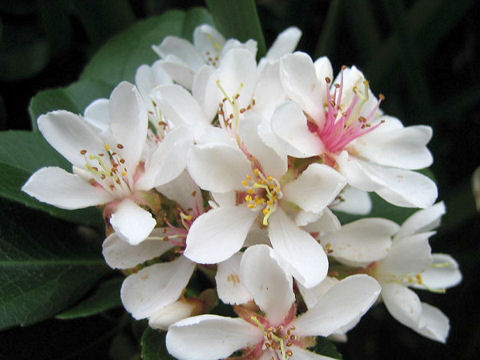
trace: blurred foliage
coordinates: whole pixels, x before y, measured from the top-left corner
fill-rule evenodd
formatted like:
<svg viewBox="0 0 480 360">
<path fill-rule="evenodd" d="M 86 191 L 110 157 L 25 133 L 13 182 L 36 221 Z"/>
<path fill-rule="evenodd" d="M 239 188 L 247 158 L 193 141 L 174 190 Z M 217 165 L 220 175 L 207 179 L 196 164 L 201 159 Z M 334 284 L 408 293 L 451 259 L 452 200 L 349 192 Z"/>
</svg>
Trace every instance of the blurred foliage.
<svg viewBox="0 0 480 360">
<path fill-rule="evenodd" d="M 480 160 L 480 116 L 478 111 L 480 99 L 479 43 L 480 23 L 474 14 L 480 13 L 480 2 L 472 0 L 321 0 L 257 0 L 257 8 L 267 47 L 271 44 L 277 34 L 291 24 L 297 26 L 304 32 L 299 49 L 316 56 L 329 55 L 336 72 L 344 64 L 354 64 L 364 71 L 375 93 L 384 93 L 388 99 L 381 106 L 388 113 L 401 119 L 405 125 L 428 124 L 434 128 L 434 136 L 429 147 L 436 159 L 432 169 L 439 185 L 440 199 L 446 202 L 448 212 L 432 244 L 433 250 L 450 253 L 459 261 L 465 280 L 445 296 L 427 293 L 421 294 L 422 300 L 439 307 L 451 318 L 451 333 L 446 346 L 424 339 L 387 316 L 384 306 L 376 307 L 349 335 L 349 343 L 337 346 L 346 359 L 411 359 L 422 358 L 448 359 L 453 358 L 474 359 L 479 357 L 480 329 L 480 313 L 471 307 L 478 286 L 476 276 L 480 270 L 478 259 L 480 227 L 470 184 L 470 177 Z M 31 103 L 30 114 L 33 118 L 50 109 L 42 108 L 48 98 L 53 108 L 62 102 L 78 113 L 94 94 L 86 94 L 80 105 L 72 101 L 82 89 L 81 85 L 68 86 L 78 79 L 83 68 L 98 48 L 137 19 L 158 15 L 171 8 L 185 9 L 206 4 L 199 0 L 1 0 L 0 6 L 0 126 L 4 129 L 29 129 L 31 125 L 27 109 L 31 98 L 38 92 L 42 101 Z M 104 314 L 70 321 L 48 320 L 25 329 L 15 328 L 2 333 L 2 341 L 9 346 L 0 346 L 0 359 L 105 359 L 109 353 L 112 359 L 138 359 L 139 350 L 137 346 L 146 324 L 131 325 L 128 316 L 119 322 L 119 314 L 111 311 Z M 72 306 L 65 314 L 82 314 L 82 303 L 95 301 L 113 283 L 102 283 L 92 290 L 86 289 L 61 305 Z M 1 160 L 8 170 L 15 167 L 6 152 Z M 144 333 L 143 342 L 157 341 L 157 333 Z M 108 302 L 97 306 L 109 308 L 114 303 Z M 220 17 L 228 24 L 228 16 L 212 14 Z M 108 95 L 106 89 L 99 89 L 103 96 Z M 17 205 L 14 211 L 27 211 Z"/>
</svg>

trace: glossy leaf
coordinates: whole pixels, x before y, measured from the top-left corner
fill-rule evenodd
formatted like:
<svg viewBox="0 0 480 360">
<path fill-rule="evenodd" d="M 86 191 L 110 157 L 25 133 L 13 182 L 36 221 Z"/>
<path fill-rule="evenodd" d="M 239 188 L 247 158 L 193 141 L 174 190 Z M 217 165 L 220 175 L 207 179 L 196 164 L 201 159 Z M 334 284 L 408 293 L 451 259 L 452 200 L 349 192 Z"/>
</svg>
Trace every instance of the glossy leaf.
<svg viewBox="0 0 480 360">
<path fill-rule="evenodd" d="M 141 358 L 144 360 L 165 360 L 176 359 L 168 354 L 165 343 L 165 332 L 161 332 L 157 330 L 147 327 L 143 334 L 141 341 Z"/>
<path fill-rule="evenodd" d="M 17 325 L 26 326 L 51 317 L 58 313 L 85 295 L 109 270 L 100 255 L 100 251 L 87 243 L 74 228 L 48 216 L 2 200 L 0 206 L 0 330 Z M 100 241 L 95 236 L 94 241 Z"/>
</svg>

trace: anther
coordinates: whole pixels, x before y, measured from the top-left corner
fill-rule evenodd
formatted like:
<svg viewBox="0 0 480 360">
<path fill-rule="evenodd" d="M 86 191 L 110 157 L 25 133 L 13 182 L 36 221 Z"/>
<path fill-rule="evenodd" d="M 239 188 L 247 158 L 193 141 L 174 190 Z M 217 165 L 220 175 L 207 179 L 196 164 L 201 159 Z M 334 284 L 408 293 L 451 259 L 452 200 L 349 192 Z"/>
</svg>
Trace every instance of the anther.
<svg viewBox="0 0 480 360">
<path fill-rule="evenodd" d="M 121 144 L 117 144 L 117 148 L 119 149 L 123 149 L 125 147 Z"/>
<path fill-rule="evenodd" d="M 81 156 L 82 155 L 85 155 L 87 152 L 87 150 L 84 150 L 84 149 L 80 151 Z"/>
</svg>

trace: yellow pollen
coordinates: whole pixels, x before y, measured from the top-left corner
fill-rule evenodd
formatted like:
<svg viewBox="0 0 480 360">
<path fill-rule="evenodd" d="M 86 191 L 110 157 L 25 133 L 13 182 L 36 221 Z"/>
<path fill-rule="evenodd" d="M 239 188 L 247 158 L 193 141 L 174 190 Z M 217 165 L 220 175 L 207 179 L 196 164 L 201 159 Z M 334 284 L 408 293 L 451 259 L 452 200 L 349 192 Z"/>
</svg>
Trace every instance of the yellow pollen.
<svg viewBox="0 0 480 360">
<path fill-rule="evenodd" d="M 105 144 L 105 150 L 108 151 L 110 150 L 110 146 L 107 144 Z"/>
</svg>

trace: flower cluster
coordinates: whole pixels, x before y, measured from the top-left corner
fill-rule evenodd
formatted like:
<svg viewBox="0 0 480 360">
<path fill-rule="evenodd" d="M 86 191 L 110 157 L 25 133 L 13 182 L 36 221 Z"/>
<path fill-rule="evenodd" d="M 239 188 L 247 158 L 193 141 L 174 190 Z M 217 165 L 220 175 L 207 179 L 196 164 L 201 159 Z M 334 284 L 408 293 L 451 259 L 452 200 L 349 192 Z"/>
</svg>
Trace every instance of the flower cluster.
<svg viewBox="0 0 480 360">
<path fill-rule="evenodd" d="M 426 147 L 433 133 L 429 126 L 403 126 L 400 120 L 384 114 L 380 106 L 385 96 L 375 96 L 363 74 L 355 67 L 342 67 L 336 78 L 327 57 L 313 61 L 308 54 L 294 51 L 301 35 L 298 29 L 290 28 L 281 33 L 265 56 L 256 62 L 256 41 L 227 40 L 209 24 L 196 27 L 192 42 L 169 36 L 153 49 L 162 59 L 138 68 L 134 85 L 123 81 L 113 91 L 109 99 L 97 99 L 85 109 L 83 116 L 60 110 L 39 116 L 38 127 L 45 139 L 73 165 L 72 174 L 54 166 L 37 170 L 22 188 L 25 192 L 41 201 L 70 210 L 96 205 L 102 207 L 107 237 L 102 246 L 107 264 L 127 274 L 121 290 L 122 303 L 135 319 L 147 319 L 152 328 L 167 330 L 166 343 L 169 352 L 179 359 L 217 359 L 231 356 L 238 359 L 326 359 L 310 351 L 316 336 L 345 335 L 380 297 L 393 317 L 420 334 L 444 343 L 449 329 L 449 319 L 438 309 L 422 302 L 410 288 L 441 292 L 462 280 L 456 261 L 446 254 L 432 254 L 428 241 L 445 211 L 443 203 L 434 204 L 438 193 L 434 181 L 414 170 L 430 167 L 433 158 Z M 374 192 L 393 206 L 422 208 L 400 225 L 383 218 L 365 218 L 341 225 L 335 211 L 367 216 L 372 206 L 368 192 Z M 217 298 L 232 306 L 237 318 L 209 314 Z M 213 286 L 189 286 L 200 278 Z"/>
</svg>

